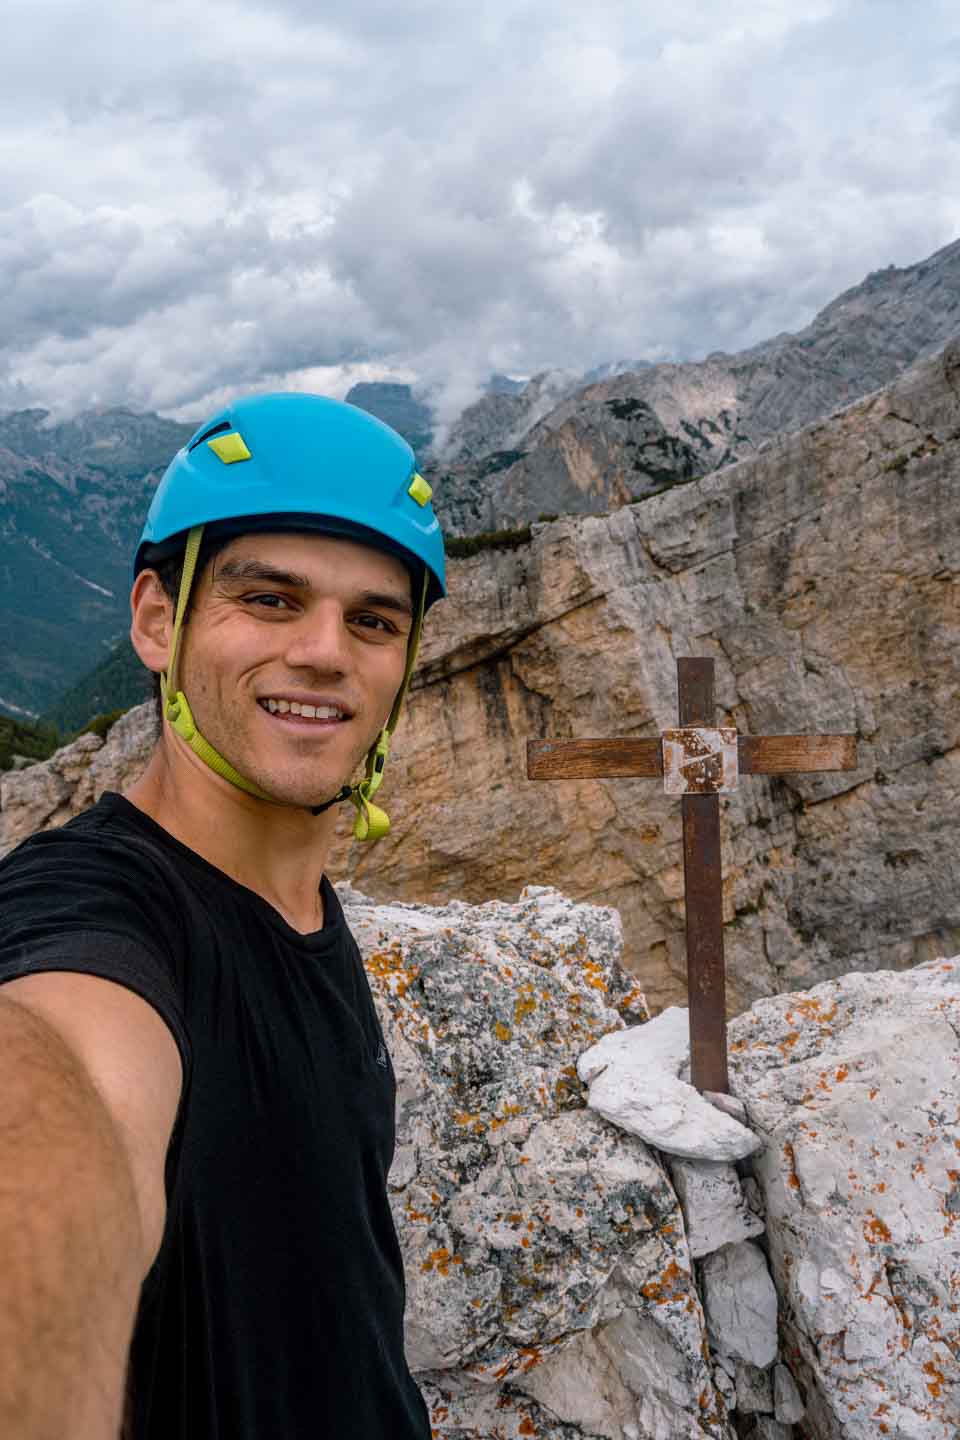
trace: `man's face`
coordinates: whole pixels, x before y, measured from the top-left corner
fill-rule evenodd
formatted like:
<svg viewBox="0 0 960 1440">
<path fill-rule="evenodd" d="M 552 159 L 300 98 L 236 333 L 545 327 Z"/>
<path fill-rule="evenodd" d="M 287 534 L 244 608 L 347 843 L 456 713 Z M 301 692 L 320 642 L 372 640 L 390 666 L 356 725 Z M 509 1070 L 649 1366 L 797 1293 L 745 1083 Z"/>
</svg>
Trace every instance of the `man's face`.
<svg viewBox="0 0 960 1440">
<path fill-rule="evenodd" d="M 199 581 L 184 634 L 179 679 L 201 733 L 237 770 L 277 800 L 306 807 L 327 801 L 352 776 L 386 722 L 402 680 L 413 616 L 410 574 L 394 557 L 350 541 L 309 534 L 256 534 L 237 538 L 217 554 Z"/>
</svg>

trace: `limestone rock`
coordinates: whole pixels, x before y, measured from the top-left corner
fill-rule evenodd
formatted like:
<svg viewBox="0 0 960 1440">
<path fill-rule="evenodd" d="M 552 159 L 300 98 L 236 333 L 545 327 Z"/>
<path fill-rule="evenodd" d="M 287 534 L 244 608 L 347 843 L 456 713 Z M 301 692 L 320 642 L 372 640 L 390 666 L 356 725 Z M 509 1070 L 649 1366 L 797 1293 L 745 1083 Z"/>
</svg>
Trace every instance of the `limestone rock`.
<svg viewBox="0 0 960 1440">
<path fill-rule="evenodd" d="M 64 823 L 75 812 L 74 801 L 77 792 L 88 787 L 92 758 L 104 743 L 95 734 L 86 734 L 59 750 L 50 758 L 26 769 L 6 772 L 0 780 L 0 804 L 4 818 L 4 850 L 8 849 L 37 830 Z"/>
<path fill-rule="evenodd" d="M 789 1425 L 797 1422 L 803 1418 L 805 1408 L 794 1378 L 786 1366 L 779 1364 L 774 1367 L 773 1378 L 774 1408 L 776 1419 L 782 1423 Z"/>
<path fill-rule="evenodd" d="M 771 1262 L 781 1300 L 787 1360 L 804 1391 L 812 1432 L 821 1440 L 873 1440 L 880 1434 L 954 1440 L 960 1423 L 960 1191 L 958 1081 L 960 1058 L 960 962 L 960 958 L 932 961 L 905 973 L 851 974 L 803 993 L 762 1000 L 730 1026 L 732 1084 L 768 1143 L 753 1165 L 766 1199 Z"/>
<path fill-rule="evenodd" d="M 397 1159 L 389 1181 L 407 1275 L 407 1346 L 409 1362 L 430 1396 L 434 1429 L 439 1437 L 526 1435 L 703 1440 L 729 1434 L 705 1357 L 705 1325 L 678 1203 L 657 1156 L 638 1139 L 618 1131 L 587 1109 L 575 1062 L 578 1054 L 605 1033 L 624 1030 L 618 1006 L 639 1009 L 632 981 L 619 966 L 620 928 L 615 911 L 576 905 L 539 886 L 514 905 L 376 906 L 346 886 L 341 892 L 348 920 L 360 944 L 395 1065 L 398 1086 Z"/>
<path fill-rule="evenodd" d="M 791 1440 L 795 1433 L 792 1426 L 783 1424 L 773 1418 L 766 1416 L 758 1416 L 755 1433 L 756 1440 Z"/>
<path fill-rule="evenodd" d="M 432 1440 L 526 1440 L 533 1435 L 539 1440 L 606 1440 L 606 1434 L 586 1432 L 579 1427 L 562 1421 L 547 1412 L 528 1397 L 512 1391 L 507 1387 L 501 1389 L 473 1388 L 461 1389 L 419 1377 L 419 1383 L 430 1414 Z"/>
<path fill-rule="evenodd" d="M 127 712 L 112 726 L 105 741 L 90 732 L 57 751 L 47 760 L 32 764 L 28 769 L 8 772 L 0 780 L 0 855 L 38 830 L 61 824 L 94 803 L 105 790 L 121 791 L 140 776 L 154 743 L 156 732 L 152 701 Z"/>
<path fill-rule="evenodd" d="M 579 391 L 574 400 L 563 403 L 526 434 L 522 450 L 510 449 L 437 472 L 437 509 L 447 534 L 458 535 L 522 526 L 544 513 L 578 514 L 605 511 L 694 478 L 704 469 L 687 439 L 668 432 L 649 404 L 634 395 L 630 377 Z"/>
<path fill-rule="evenodd" d="M 723 1398 L 728 1410 L 733 1410 L 737 1408 L 737 1393 L 734 1379 L 730 1377 L 725 1367 L 718 1363 L 713 1367 L 713 1376 L 715 1388 Z"/>
<path fill-rule="evenodd" d="M 770 1371 L 739 1360 L 736 1364 L 736 1407 L 741 1414 L 762 1413 L 773 1414 L 774 1404 Z"/>
<path fill-rule="evenodd" d="M 588 1104 L 606 1119 L 671 1155 L 722 1161 L 742 1158 L 754 1152 L 760 1143 L 749 1130 L 705 1100 L 691 1085 L 678 1077 L 689 1059 L 689 1023 L 687 1010 L 673 1006 L 643 1026 L 608 1035 L 581 1055 L 577 1066 L 580 1077 L 589 1084 Z"/>
<path fill-rule="evenodd" d="M 960 561 L 960 346 L 953 346 L 872 396 L 732 467 L 605 516 L 534 525 L 532 543 L 452 562 L 450 599 L 432 613 L 409 710 L 398 731 L 383 796 L 395 829 L 379 847 L 346 847 L 343 871 L 382 901 L 403 893 L 435 904 L 454 894 L 473 901 L 515 893 L 532 879 L 621 910 L 628 960 L 655 1010 L 682 998 L 686 989 L 680 806 L 653 780 L 526 781 L 527 739 L 654 735 L 676 721 L 676 657 L 697 654 L 715 657 L 718 719 L 752 733 L 852 732 L 860 737 L 856 772 L 792 777 L 747 776 L 721 804 L 728 997 L 734 1013 L 760 995 L 803 988 L 850 969 L 901 968 L 960 948 L 957 817 L 960 799 L 960 646 L 955 595 Z"/>
<path fill-rule="evenodd" d="M 728 1244 L 755 1237 L 764 1231 L 764 1223 L 747 1205 L 738 1175 L 733 1165 L 720 1162 L 671 1158 L 668 1163 L 669 1171 L 682 1206 L 691 1254 L 696 1260 Z"/>
<path fill-rule="evenodd" d="M 537 377 L 513 396 L 488 395 L 469 408 L 453 426 L 437 473 L 439 506 L 452 534 L 499 529 L 537 519 L 540 512 L 597 512 L 623 502 L 624 489 L 642 492 L 649 483 L 674 484 L 753 454 L 769 439 L 795 431 L 895 379 L 914 361 L 939 349 L 956 334 L 960 304 L 960 241 L 915 266 L 877 272 L 827 306 L 804 331 L 782 334 L 738 354 L 714 353 L 699 363 L 612 366 L 592 384 L 558 372 Z M 620 425 L 625 418 L 641 421 L 637 428 Z"/>
<path fill-rule="evenodd" d="M 708 1256 L 702 1266 L 704 1302 L 711 1341 L 717 1350 L 761 1369 L 773 1364 L 777 1353 L 777 1295 L 762 1251 L 753 1241 L 745 1240 L 725 1247 Z"/>
<path fill-rule="evenodd" d="M 747 1121 L 745 1106 L 739 1099 L 727 1093 L 704 1090 L 703 1095 L 711 1104 L 740 1123 L 745 1125 Z"/>
</svg>

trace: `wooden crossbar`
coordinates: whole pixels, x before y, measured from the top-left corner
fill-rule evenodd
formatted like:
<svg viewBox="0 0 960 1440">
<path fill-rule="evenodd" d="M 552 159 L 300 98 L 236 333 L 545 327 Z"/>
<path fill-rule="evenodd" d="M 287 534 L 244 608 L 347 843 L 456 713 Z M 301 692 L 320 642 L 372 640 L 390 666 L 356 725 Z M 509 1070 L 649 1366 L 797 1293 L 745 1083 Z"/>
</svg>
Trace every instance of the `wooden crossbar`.
<svg viewBox="0 0 960 1440">
<path fill-rule="evenodd" d="M 563 741 L 529 741 L 527 747 L 527 772 L 530 779 L 620 778 L 627 777 L 655 778 L 663 775 L 662 748 L 660 737 L 645 738 L 589 739 Z M 740 774 L 772 774 L 845 771 L 856 768 L 856 735 L 784 735 L 760 736 L 742 735 L 737 738 Z"/>
</svg>

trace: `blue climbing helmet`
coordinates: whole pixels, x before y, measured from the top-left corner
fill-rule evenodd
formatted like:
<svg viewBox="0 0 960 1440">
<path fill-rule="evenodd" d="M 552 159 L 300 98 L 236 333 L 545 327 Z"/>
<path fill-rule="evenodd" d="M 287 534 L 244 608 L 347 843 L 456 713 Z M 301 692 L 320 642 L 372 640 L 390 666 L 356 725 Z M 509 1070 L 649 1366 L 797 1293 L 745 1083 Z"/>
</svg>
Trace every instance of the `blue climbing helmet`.
<svg viewBox="0 0 960 1440">
<path fill-rule="evenodd" d="M 134 574 L 181 551 L 184 557 L 168 669 L 160 678 L 163 711 L 172 727 L 210 768 L 247 793 L 268 800 L 272 798 L 219 755 L 197 729 L 186 697 L 177 684 L 180 633 L 206 526 L 219 536 L 264 531 L 312 531 L 380 548 L 405 562 L 413 577 L 416 616 L 409 643 L 404 677 L 386 726 L 368 753 L 364 778 L 313 811 L 319 813 L 338 800 L 351 798 L 357 810 L 355 837 L 373 841 L 387 832 L 390 820 L 371 800 L 381 784 L 389 748 L 414 667 L 426 609 L 446 593 L 443 538 L 431 504 L 431 486 L 417 473 L 412 448 L 394 430 L 359 408 L 324 397 L 299 393 L 274 393 L 249 397 L 230 405 L 199 428 L 169 465 L 154 495 L 136 551 Z"/>
</svg>

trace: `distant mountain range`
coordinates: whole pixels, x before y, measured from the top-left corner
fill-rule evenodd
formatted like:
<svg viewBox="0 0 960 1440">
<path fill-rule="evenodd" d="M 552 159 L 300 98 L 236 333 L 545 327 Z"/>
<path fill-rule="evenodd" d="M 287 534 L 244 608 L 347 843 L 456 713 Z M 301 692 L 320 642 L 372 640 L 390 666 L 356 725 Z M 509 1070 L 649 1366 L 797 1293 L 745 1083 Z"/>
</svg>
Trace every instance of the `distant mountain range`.
<svg viewBox="0 0 960 1440">
<path fill-rule="evenodd" d="M 583 513 L 599 512 L 742 459 L 777 435 L 794 431 L 891 382 L 913 362 L 940 349 L 960 328 L 960 240 L 917 265 L 877 271 L 830 303 L 804 331 L 779 336 L 734 355 L 716 352 L 700 363 L 650 365 L 623 374 L 617 365 L 593 384 L 557 370 L 534 378 L 522 392 L 508 397 L 486 395 L 467 409 L 453 427 L 443 454 L 430 467 L 448 531 L 454 535 L 510 527 L 543 511 Z"/>
<path fill-rule="evenodd" d="M 194 428 L 159 417 L 115 409 L 86 413 L 68 422 L 51 426 L 44 410 L 30 410 L 0 416 L 0 711 L 26 717 L 46 711 L 73 681 L 94 667 L 126 630 L 132 551 L 161 471 Z"/>
<path fill-rule="evenodd" d="M 888 383 L 919 358 L 937 350 L 960 329 L 960 241 L 916 265 L 879 271 L 829 304 L 807 328 L 731 355 L 717 353 L 698 363 L 652 365 L 621 360 L 584 375 L 556 369 L 522 383 L 500 375 L 452 426 L 442 455 L 429 458 L 434 426 L 427 398 L 405 384 L 357 384 L 347 398 L 391 423 L 412 441 L 435 486 L 437 505 L 449 534 L 465 536 L 523 525 L 543 514 L 600 512 L 690 480 L 752 453 L 774 436 L 799 428 Z M 91 411 L 59 425 L 36 409 L 0 415 L 0 710 L 16 717 L 55 714 L 63 728 L 79 727 L 81 714 L 125 703 L 114 660 L 125 654 L 130 558 L 147 506 L 161 472 L 194 427 L 122 409 Z"/>
</svg>

